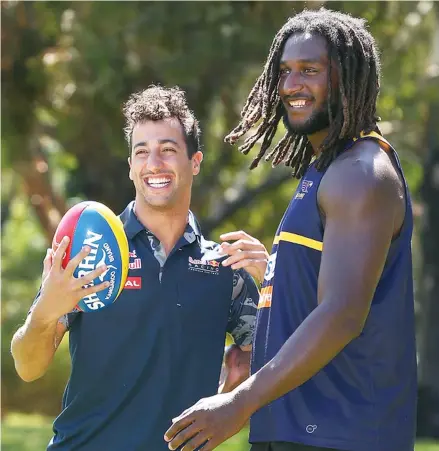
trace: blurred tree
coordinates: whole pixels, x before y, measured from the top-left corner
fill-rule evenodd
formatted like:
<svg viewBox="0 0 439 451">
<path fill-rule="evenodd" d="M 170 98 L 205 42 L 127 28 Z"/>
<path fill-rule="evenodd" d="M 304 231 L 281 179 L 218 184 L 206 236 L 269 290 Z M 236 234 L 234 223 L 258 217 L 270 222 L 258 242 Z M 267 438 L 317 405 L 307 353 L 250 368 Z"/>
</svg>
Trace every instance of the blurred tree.
<svg viewBox="0 0 439 451">
<path fill-rule="evenodd" d="M 433 44 L 431 63 L 428 67 L 427 73 L 429 76 L 425 88 L 428 94 L 429 102 L 428 114 L 425 123 L 425 136 L 424 141 L 425 149 L 424 178 L 421 191 L 425 208 L 422 227 L 423 270 L 422 275 L 422 301 L 419 351 L 420 361 L 418 435 L 439 439 L 439 355 L 437 351 L 437 345 L 439 341 L 439 330 L 437 326 L 439 319 L 439 303 L 437 302 L 439 290 L 439 148 L 439 131 L 438 127 L 439 107 L 439 3 L 435 3 L 437 26 Z"/>
<path fill-rule="evenodd" d="M 439 132 L 437 127 L 439 114 L 439 98 L 431 104 L 426 130 L 426 143 L 427 153 L 424 169 L 424 181 L 422 187 L 422 193 L 425 204 L 424 220 L 422 229 L 423 253 L 424 259 L 422 281 L 422 296 L 420 351 L 420 386 L 418 431 L 423 436 L 439 438 L 439 359 L 437 348 L 439 341 L 439 330 L 437 326 L 439 318 L 439 303 L 437 302 L 439 290 L 439 158 Z M 439 79 L 436 79 L 437 89 L 439 89 Z"/>
<path fill-rule="evenodd" d="M 42 126 L 36 113 L 37 106 L 51 104 L 48 95 L 48 80 L 46 75 L 42 56 L 45 51 L 56 44 L 56 28 L 50 26 L 56 18 L 53 14 L 48 14 L 43 19 L 34 4 L 23 2 L 14 4 L 3 2 L 1 6 L 2 10 L 2 44 L 3 50 L 1 59 L 2 85 L 2 111 L 3 125 L 2 142 L 4 151 L 2 155 L 2 166 L 11 167 L 20 177 L 27 195 L 48 238 L 52 237 L 57 224 L 65 211 L 65 204 L 62 198 L 54 192 L 48 173 L 49 167 L 39 140 Z M 10 196 L 2 199 L 2 213 L 8 214 L 8 207 L 11 200 Z"/>
<path fill-rule="evenodd" d="M 248 169 L 251 160 L 223 143 L 223 136 L 234 127 L 248 92 L 261 70 L 274 34 L 289 16 L 303 8 L 305 2 L 41 2 L 2 2 L 2 111 L 3 123 L 2 146 L 2 232 L 4 244 L 2 248 L 2 336 L 3 376 L 3 403 L 7 407 L 56 413 L 68 369 L 66 357 L 61 354 L 59 365 L 46 377 L 30 386 L 19 382 L 14 373 L 8 351 L 11 334 L 21 322 L 39 283 L 40 261 L 60 217 L 68 206 L 84 198 L 100 201 L 119 212 L 134 195 L 128 176 L 127 147 L 123 140 L 121 106 L 130 93 L 153 83 L 182 86 L 187 92 L 190 104 L 202 124 L 205 155 L 202 171 L 194 188 L 193 209 L 200 218 L 205 232 L 215 239 L 220 232 L 243 228 L 263 240 L 268 249 L 279 220 L 296 185 L 285 168 L 272 169 L 265 164 L 250 173 Z M 422 179 L 421 155 L 418 143 L 423 133 L 423 119 L 426 115 L 428 95 L 420 89 L 425 80 L 424 69 L 431 45 L 435 22 L 430 2 L 351 2 L 335 1 L 329 7 L 367 18 L 382 51 L 383 80 L 379 106 L 383 129 L 398 149 L 415 199 Z M 324 1 L 307 2 L 307 7 L 319 7 Z"/>
</svg>

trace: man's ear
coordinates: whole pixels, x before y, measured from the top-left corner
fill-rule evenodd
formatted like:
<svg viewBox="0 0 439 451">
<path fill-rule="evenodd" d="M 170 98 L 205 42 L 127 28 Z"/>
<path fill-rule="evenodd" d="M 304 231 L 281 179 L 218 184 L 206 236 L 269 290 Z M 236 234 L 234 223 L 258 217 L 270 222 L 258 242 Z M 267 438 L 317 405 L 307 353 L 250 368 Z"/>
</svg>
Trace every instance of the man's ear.
<svg viewBox="0 0 439 451">
<path fill-rule="evenodd" d="M 132 171 L 131 163 L 131 159 L 129 156 L 128 158 L 127 161 L 128 159 L 129 169 L 130 167 L 129 172 L 129 176 L 130 180 L 133 180 Z"/>
<path fill-rule="evenodd" d="M 192 161 L 193 174 L 194 176 L 199 174 L 200 170 L 201 163 L 203 159 L 203 154 L 201 151 L 197 151 L 192 157 L 191 161 Z"/>
</svg>

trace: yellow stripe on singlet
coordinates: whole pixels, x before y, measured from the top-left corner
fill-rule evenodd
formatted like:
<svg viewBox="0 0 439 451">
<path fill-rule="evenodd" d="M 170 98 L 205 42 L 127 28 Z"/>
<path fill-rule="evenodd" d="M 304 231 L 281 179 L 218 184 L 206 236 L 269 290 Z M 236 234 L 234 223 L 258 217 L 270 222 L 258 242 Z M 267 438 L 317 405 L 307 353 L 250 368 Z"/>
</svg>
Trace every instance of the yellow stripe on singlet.
<svg viewBox="0 0 439 451">
<path fill-rule="evenodd" d="M 376 132 L 372 131 L 369 133 L 367 133 L 367 134 L 362 131 L 361 133 L 360 131 L 360 136 L 357 138 L 353 138 L 353 140 L 354 142 L 358 140 L 358 139 L 365 138 L 369 137 L 377 139 L 379 141 L 380 141 L 385 144 L 390 148 L 385 150 L 393 149 L 392 145 L 383 137 L 379 134 Z"/>
<path fill-rule="evenodd" d="M 321 252 L 323 249 L 323 242 L 319 241 L 296 234 L 288 232 L 281 232 L 280 235 L 276 236 L 274 240 L 274 244 L 277 244 L 281 241 L 291 242 L 292 243 L 301 245 Z M 393 149 L 390 143 L 384 138 L 376 132 L 372 131 L 373 132 L 367 133 L 361 132 L 359 138 L 353 138 L 354 143 L 359 139 L 368 137 L 376 139 L 387 145 L 389 149 Z"/>
<path fill-rule="evenodd" d="M 281 241 L 285 241 L 301 245 L 314 249 L 318 251 L 323 251 L 323 242 L 315 240 L 296 234 L 288 232 L 281 232 L 280 235 L 276 236 L 274 240 L 274 244 L 278 244 Z"/>
</svg>

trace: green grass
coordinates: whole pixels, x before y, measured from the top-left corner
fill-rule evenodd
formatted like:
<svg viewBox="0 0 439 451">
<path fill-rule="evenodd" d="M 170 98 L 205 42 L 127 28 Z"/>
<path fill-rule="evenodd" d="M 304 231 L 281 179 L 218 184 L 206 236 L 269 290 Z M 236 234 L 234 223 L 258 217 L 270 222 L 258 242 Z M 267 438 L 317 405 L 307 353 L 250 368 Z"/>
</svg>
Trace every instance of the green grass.
<svg viewBox="0 0 439 451">
<path fill-rule="evenodd" d="M 37 415 L 9 414 L 2 423 L 2 434 L 1 447 L 2 451 L 44 451 L 48 442 L 52 436 L 51 425 L 51 420 L 41 416 Z M 247 441 L 247 430 L 243 430 L 240 434 L 236 435 L 216 449 L 219 451 L 248 451 L 249 447 Z M 414 451 L 439 451 L 439 442 L 418 442 Z"/>
<path fill-rule="evenodd" d="M 1 447 L 2 451 L 44 451 L 51 436 L 51 423 L 49 419 L 36 415 L 10 414 L 2 422 L 2 432 Z"/>
</svg>

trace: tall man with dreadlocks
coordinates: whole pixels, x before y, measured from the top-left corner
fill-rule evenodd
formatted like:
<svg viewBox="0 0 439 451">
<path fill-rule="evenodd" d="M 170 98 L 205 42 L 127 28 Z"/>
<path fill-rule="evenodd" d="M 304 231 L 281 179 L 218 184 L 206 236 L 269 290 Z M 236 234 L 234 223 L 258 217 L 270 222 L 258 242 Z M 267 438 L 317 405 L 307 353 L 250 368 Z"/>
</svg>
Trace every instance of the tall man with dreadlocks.
<svg viewBox="0 0 439 451">
<path fill-rule="evenodd" d="M 262 148 L 251 166 L 256 167 L 270 146 L 280 120 L 288 131 L 265 160 L 274 158 L 273 165 L 285 162 L 301 180 L 277 231 L 262 287 L 252 361 L 252 376 L 229 394 L 203 399 L 177 417 L 164 436 L 172 450 L 186 442 L 183 451 L 193 450 L 205 443 L 203 451 L 211 450 L 240 429 L 251 415 L 250 441 L 253 451 L 347 450 L 352 451 L 413 451 L 416 401 L 416 365 L 411 251 L 412 215 L 409 193 L 396 152 L 381 135 L 377 124 L 376 103 L 379 90 L 380 64 L 375 44 L 363 21 L 341 13 L 324 10 L 305 11 L 288 20 L 275 37 L 265 66 L 244 107 L 240 124 L 226 139 L 232 143 L 256 126 L 255 132 L 247 138 L 241 150 L 246 154 L 260 138 Z M 251 241 L 243 239 L 223 247 L 230 256 L 225 264 L 244 262 L 252 255 Z"/>
</svg>

